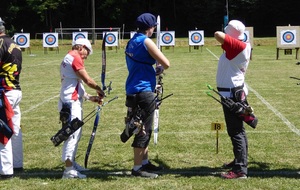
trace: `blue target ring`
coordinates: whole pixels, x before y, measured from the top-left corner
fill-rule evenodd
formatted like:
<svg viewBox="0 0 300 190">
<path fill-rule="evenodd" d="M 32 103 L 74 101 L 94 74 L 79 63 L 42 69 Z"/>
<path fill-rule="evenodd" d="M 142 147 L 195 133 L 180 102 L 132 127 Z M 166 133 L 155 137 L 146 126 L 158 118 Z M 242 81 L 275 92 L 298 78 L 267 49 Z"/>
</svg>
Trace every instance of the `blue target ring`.
<svg viewBox="0 0 300 190">
<path fill-rule="evenodd" d="M 107 44 L 111 44 L 110 45 L 115 43 L 117 38 L 116 37 L 115 35 L 111 33 L 107 33 L 106 35 L 106 39 L 105 40 Z"/>
<path fill-rule="evenodd" d="M 163 43 L 168 44 L 170 44 L 173 40 L 173 36 L 169 33 L 165 33 L 162 35 L 162 39 Z"/>
<path fill-rule="evenodd" d="M 293 33 L 289 31 L 285 32 L 282 36 L 284 42 L 289 43 L 293 42 L 295 39 L 295 37 Z"/>
<path fill-rule="evenodd" d="M 16 39 L 16 41 L 19 46 L 23 46 L 27 44 L 28 40 L 26 36 L 24 35 L 19 35 Z"/>
<path fill-rule="evenodd" d="M 80 33 L 76 34 L 74 38 L 76 42 L 77 39 L 84 38 L 85 39 L 86 38 L 84 34 Z"/>
<path fill-rule="evenodd" d="M 244 33 L 244 37 L 243 42 L 247 42 L 248 40 L 248 35 L 247 37 L 246 33 Z"/>
<path fill-rule="evenodd" d="M 192 34 L 191 37 L 191 41 L 194 43 L 200 43 L 201 42 L 203 37 L 202 36 L 199 32 L 196 32 Z"/>
<path fill-rule="evenodd" d="M 48 45 L 54 45 L 56 42 L 56 37 L 52 34 L 50 34 L 46 36 L 45 39 L 45 43 Z"/>
</svg>

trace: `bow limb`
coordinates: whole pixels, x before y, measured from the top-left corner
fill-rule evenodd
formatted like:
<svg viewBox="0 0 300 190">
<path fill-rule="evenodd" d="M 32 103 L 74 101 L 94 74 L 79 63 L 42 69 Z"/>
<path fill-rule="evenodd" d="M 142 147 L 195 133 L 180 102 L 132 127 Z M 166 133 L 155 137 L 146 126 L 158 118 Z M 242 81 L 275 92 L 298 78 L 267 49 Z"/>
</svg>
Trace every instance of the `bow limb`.
<svg viewBox="0 0 300 190">
<path fill-rule="evenodd" d="M 159 100 L 162 94 L 163 89 L 162 82 L 162 75 L 161 73 L 158 77 L 156 92 L 157 96 L 156 101 L 156 108 L 154 112 L 153 128 L 154 132 L 154 144 L 156 145 L 158 140 L 159 124 Z M 160 22 L 160 17 L 158 14 L 157 19 L 156 43 L 158 49 L 161 50 L 160 43 L 160 29 L 161 31 Z M 158 66 L 158 63 L 156 63 L 156 66 Z"/>
<path fill-rule="evenodd" d="M 96 111 L 96 117 L 95 117 L 93 129 L 91 135 L 88 146 L 86 152 L 84 163 L 85 168 L 87 168 L 89 156 L 92 148 L 93 143 L 95 138 L 96 132 L 98 125 L 100 117 L 100 114 L 99 113 L 101 109 L 101 106 L 99 105 Z"/>
<path fill-rule="evenodd" d="M 103 91 L 107 89 L 106 85 L 105 85 L 106 69 L 106 44 L 105 46 L 106 42 L 106 33 L 104 33 L 104 35 L 102 45 L 102 70 L 101 77 L 102 89 Z"/>
<path fill-rule="evenodd" d="M 161 30 L 160 23 L 160 15 L 158 15 L 157 18 L 157 24 L 156 31 L 157 29 L 156 36 L 156 44 L 159 50 L 160 49 L 161 51 L 160 42 L 160 34 Z"/>
</svg>

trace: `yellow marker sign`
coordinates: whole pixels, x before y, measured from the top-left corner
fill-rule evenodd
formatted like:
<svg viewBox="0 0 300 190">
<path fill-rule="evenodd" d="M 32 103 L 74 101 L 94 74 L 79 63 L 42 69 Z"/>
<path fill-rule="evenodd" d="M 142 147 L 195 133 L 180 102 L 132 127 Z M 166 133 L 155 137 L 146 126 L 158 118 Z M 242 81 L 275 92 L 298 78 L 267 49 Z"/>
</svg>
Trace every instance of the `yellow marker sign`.
<svg viewBox="0 0 300 190">
<path fill-rule="evenodd" d="M 224 130 L 224 123 L 213 122 L 212 124 L 211 122 L 211 130 L 217 131 L 222 130 Z"/>
<path fill-rule="evenodd" d="M 213 122 L 211 124 L 211 129 L 212 131 L 216 131 L 216 152 L 218 155 L 219 147 L 219 132 L 220 130 L 224 130 L 224 125 L 223 123 Z"/>
</svg>

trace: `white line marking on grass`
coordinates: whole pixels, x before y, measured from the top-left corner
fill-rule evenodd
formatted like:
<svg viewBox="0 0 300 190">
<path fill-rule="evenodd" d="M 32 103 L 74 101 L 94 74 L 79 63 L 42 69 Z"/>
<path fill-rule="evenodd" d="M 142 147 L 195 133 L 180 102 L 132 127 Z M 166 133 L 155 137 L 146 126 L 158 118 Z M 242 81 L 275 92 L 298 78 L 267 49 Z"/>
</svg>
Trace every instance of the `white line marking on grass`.
<svg viewBox="0 0 300 190">
<path fill-rule="evenodd" d="M 287 119 L 276 109 L 270 104 L 256 91 L 247 84 L 247 86 L 251 92 L 252 91 L 256 96 L 256 97 L 260 99 L 262 103 L 264 103 L 267 107 L 269 109 L 276 115 L 288 126 L 290 130 L 297 134 L 299 137 L 300 135 L 300 130 L 297 128 Z M 207 51 L 208 51 L 215 57 L 217 56 L 211 51 L 207 48 L 206 47 Z M 218 58 L 217 58 L 218 60 L 220 59 Z"/>
<path fill-rule="evenodd" d="M 251 92 L 252 91 L 256 96 L 256 97 L 260 99 L 262 103 L 264 103 L 267 107 L 268 108 L 274 113 L 288 126 L 290 130 L 297 134 L 299 137 L 300 135 L 300 130 L 297 128 L 286 118 L 277 110 L 271 105 L 256 91 L 247 84 L 247 86 Z"/>
<path fill-rule="evenodd" d="M 58 98 L 59 96 L 60 95 L 55 95 L 57 96 L 54 96 L 45 100 L 44 101 L 37 104 L 33 106 L 32 106 L 28 109 L 24 111 L 22 111 L 22 114 L 25 114 L 31 111 L 44 104 L 45 103 L 49 102 L 50 101 L 55 98 Z"/>
<path fill-rule="evenodd" d="M 35 67 L 43 65 L 46 65 L 50 63 L 57 63 L 57 60 L 53 60 L 53 61 L 44 62 L 39 64 L 29 65 L 25 65 L 22 67 L 27 69 L 28 68 Z M 52 66 L 54 65 L 49 65 Z"/>
<path fill-rule="evenodd" d="M 211 53 L 211 55 L 213 55 L 218 61 L 219 59 L 219 57 L 217 56 L 211 51 L 207 48 L 206 49 L 207 51 Z"/>
</svg>

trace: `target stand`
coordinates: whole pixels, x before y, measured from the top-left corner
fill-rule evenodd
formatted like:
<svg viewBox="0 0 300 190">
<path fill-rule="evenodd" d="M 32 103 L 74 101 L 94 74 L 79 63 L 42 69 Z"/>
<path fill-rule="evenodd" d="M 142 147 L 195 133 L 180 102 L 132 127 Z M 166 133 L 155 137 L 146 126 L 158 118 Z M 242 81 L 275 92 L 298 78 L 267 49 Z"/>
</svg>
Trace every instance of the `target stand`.
<svg viewBox="0 0 300 190">
<path fill-rule="evenodd" d="M 290 26 L 278 26 L 276 27 L 277 37 L 276 57 L 276 60 L 280 59 L 279 58 L 280 50 L 284 50 L 284 55 L 292 55 L 293 50 L 295 50 L 295 58 L 298 59 L 298 57 L 300 46 L 300 26 L 292 26 L 288 25 Z"/>
<path fill-rule="evenodd" d="M 191 52 L 192 46 L 194 50 L 199 50 L 199 46 L 200 47 L 201 51 L 202 52 L 203 45 L 189 45 L 189 52 Z"/>
<path fill-rule="evenodd" d="M 27 54 L 31 55 L 31 51 L 30 47 L 26 47 L 28 48 L 21 48 L 22 52 L 24 52 L 25 50 L 27 53 Z M 27 50 L 27 51 L 26 51 L 26 50 Z"/>
<path fill-rule="evenodd" d="M 107 50 L 108 49 L 109 50 L 113 50 L 113 46 L 108 46 Z M 116 50 L 116 54 L 117 52 L 117 50 L 118 48 L 119 47 L 115 46 Z"/>
<path fill-rule="evenodd" d="M 295 50 L 296 52 L 295 51 L 295 55 L 296 53 L 295 58 L 298 59 L 299 49 L 299 47 L 293 48 L 295 49 L 287 48 L 278 48 L 277 46 L 276 55 L 276 60 L 280 59 L 279 58 L 280 50 L 284 50 L 284 55 L 292 55 L 292 51 Z"/>
<path fill-rule="evenodd" d="M 171 49 L 169 48 L 172 47 L 174 53 L 174 46 L 175 48 L 174 44 L 173 46 L 162 46 L 160 47 L 165 47 L 166 51 L 167 50 Z M 161 48 L 161 52 L 163 49 L 164 48 Z"/>
<path fill-rule="evenodd" d="M 56 54 L 59 54 L 59 47 L 44 47 L 44 54 L 48 54 L 48 48 L 49 50 L 50 51 L 54 51 L 55 49 Z"/>
</svg>

